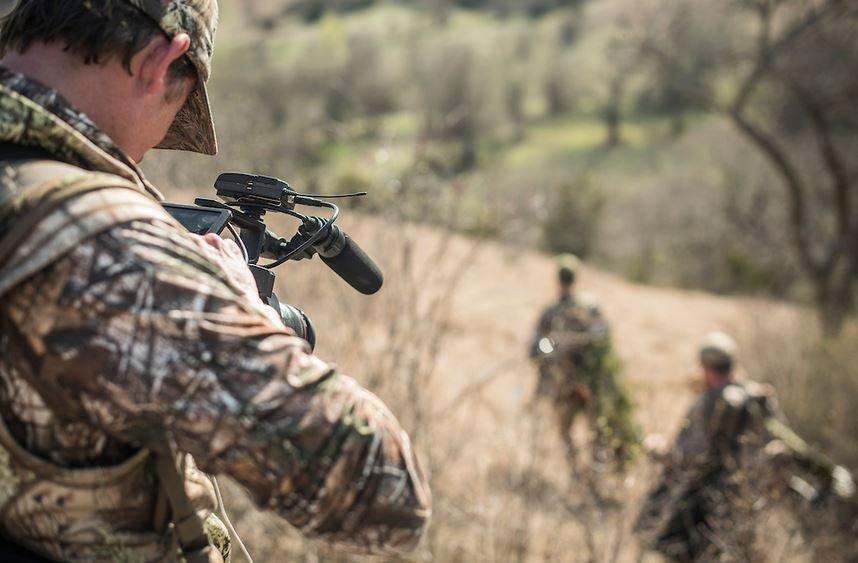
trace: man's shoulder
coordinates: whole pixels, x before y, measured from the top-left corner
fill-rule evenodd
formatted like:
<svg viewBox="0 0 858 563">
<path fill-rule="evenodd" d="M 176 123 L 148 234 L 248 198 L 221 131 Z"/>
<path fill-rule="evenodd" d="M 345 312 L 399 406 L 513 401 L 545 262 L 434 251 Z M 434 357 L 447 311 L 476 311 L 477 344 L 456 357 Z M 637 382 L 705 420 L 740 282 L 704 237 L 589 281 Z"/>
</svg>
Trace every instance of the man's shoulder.
<svg viewBox="0 0 858 563">
<path fill-rule="evenodd" d="M 779 410 L 776 390 L 773 385 L 750 380 L 743 380 L 741 385 L 747 396 L 746 402 L 754 407 L 754 412 L 764 417 L 775 415 Z"/>
<path fill-rule="evenodd" d="M 585 310 L 589 313 L 595 315 L 601 315 L 601 306 L 598 297 L 592 293 L 583 292 L 576 295 L 575 301 L 576 306 Z"/>
<path fill-rule="evenodd" d="M 83 230 L 82 236 L 91 235 L 114 223 L 137 219 L 163 218 L 166 214 L 159 202 L 137 184 L 116 174 L 86 169 L 66 162 L 44 157 L 18 158 L 3 153 L 0 146 L 0 238 L 29 238 L 29 234 L 45 223 L 58 232 L 70 229 Z"/>
<path fill-rule="evenodd" d="M 48 159 L 22 159 L 0 162 L 0 197 L 4 203 L 25 198 L 27 194 L 38 187 L 52 185 L 60 185 L 72 177 L 80 177 L 86 171 L 72 165 Z M 5 205 L 7 212 L 12 211 Z"/>
<path fill-rule="evenodd" d="M 28 158 L 5 158 L 0 151 L 0 189 L 4 194 L 23 196 L 25 191 L 40 188 L 40 191 L 49 187 L 60 187 L 82 181 L 101 184 L 105 187 L 124 187 L 128 185 L 129 181 L 117 175 L 105 172 L 92 171 L 69 163 L 39 156 Z"/>
<path fill-rule="evenodd" d="M 603 315 L 597 298 L 593 294 L 583 293 L 575 295 L 572 299 L 566 302 L 562 302 L 558 304 L 558 313 L 581 322 L 589 323 L 595 321 L 599 321 Z"/>
<path fill-rule="evenodd" d="M 95 172 L 53 160 L 25 159 L 0 163 L 0 295 L 44 268 L 60 259 L 78 246 L 115 226 L 136 221 L 150 221 L 173 222 L 160 204 L 140 187 L 119 176 L 103 172 Z"/>
<path fill-rule="evenodd" d="M 740 410 L 745 407 L 751 397 L 742 385 L 734 384 L 730 384 L 723 387 L 713 398 L 716 404 L 721 405 L 722 409 L 733 410 Z"/>
<path fill-rule="evenodd" d="M 732 408 L 742 408 L 746 406 L 750 403 L 761 403 L 775 400 L 775 392 L 774 387 L 769 384 L 761 383 L 751 380 L 743 380 L 730 383 L 724 386 L 714 394 L 714 400 L 722 402 Z"/>
<path fill-rule="evenodd" d="M 776 407 L 774 389 L 769 385 L 747 380 L 729 383 L 713 393 L 709 398 L 708 418 L 711 425 L 723 428 L 732 428 L 738 433 L 753 420 L 760 421 L 765 419 L 772 415 Z"/>
<path fill-rule="evenodd" d="M 596 295 L 591 293 L 577 293 L 567 299 L 562 299 L 551 304 L 545 308 L 545 312 L 558 312 L 577 311 L 600 312 L 600 302 Z"/>
</svg>

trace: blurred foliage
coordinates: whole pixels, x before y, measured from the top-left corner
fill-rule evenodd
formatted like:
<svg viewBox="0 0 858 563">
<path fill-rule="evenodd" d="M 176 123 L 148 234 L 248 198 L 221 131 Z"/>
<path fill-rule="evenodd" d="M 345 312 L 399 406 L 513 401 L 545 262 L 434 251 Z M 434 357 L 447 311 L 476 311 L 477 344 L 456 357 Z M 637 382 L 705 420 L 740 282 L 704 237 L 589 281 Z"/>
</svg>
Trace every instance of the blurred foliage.
<svg viewBox="0 0 858 563">
<path fill-rule="evenodd" d="M 591 256 L 595 244 L 601 217 L 605 207 L 605 199 L 603 194 L 593 188 L 587 180 L 582 180 L 575 183 L 563 183 L 556 189 L 551 190 L 547 213 L 542 225 L 545 250 L 556 254 L 571 253 L 585 259 Z"/>
<path fill-rule="evenodd" d="M 641 428 L 636 420 L 636 406 L 621 375 L 621 367 L 619 359 L 610 342 L 606 341 L 585 350 L 581 370 L 587 379 L 589 387 L 593 391 L 596 427 L 595 434 L 595 449 L 613 462 L 620 471 L 625 471 L 640 453 L 640 445 L 643 437 Z"/>
<path fill-rule="evenodd" d="M 486 11 L 505 16 L 516 14 L 523 14 L 532 18 L 538 18 L 558 9 L 578 7 L 585 0 L 431 0 L 427 1 L 407 0 L 399 0 L 399 3 L 411 7 L 445 13 L 456 8 Z M 379 2 L 375 0 L 285 0 L 280 2 L 279 10 L 281 14 L 294 15 L 308 22 L 314 22 L 328 12 L 348 12 L 370 7 Z"/>
<path fill-rule="evenodd" d="M 406 210 L 408 220 L 449 226 L 448 184 L 457 194 L 458 231 L 551 250 L 570 250 L 639 281 L 702 288 L 718 292 L 762 294 L 811 302 L 820 295 L 797 254 L 782 176 L 755 144 L 732 125 L 724 106 L 736 95 L 751 66 L 759 27 L 752 3 L 696 0 L 510 1 L 405 1 L 329 0 L 314 2 L 279 0 L 224 0 L 211 92 L 222 152 L 215 160 L 170 153 L 157 156 L 150 170 L 155 180 L 166 185 L 209 185 L 217 170 L 240 169 L 284 177 L 299 188 L 330 193 L 358 185 L 371 193 L 361 208 L 375 213 L 392 204 Z M 811 80 L 837 153 L 846 164 L 846 177 L 854 178 L 857 115 L 854 105 L 856 45 L 853 23 L 827 21 L 823 30 L 808 36 L 780 66 L 786 76 Z M 814 255 L 825 255 L 836 228 L 836 200 L 826 190 L 826 163 L 818 158 L 818 121 L 790 87 L 769 80 L 758 90 L 749 111 L 791 150 L 791 163 L 807 180 L 809 225 Z M 784 1 L 795 8 L 782 22 L 805 13 L 802 0 Z"/>
<path fill-rule="evenodd" d="M 858 353 L 854 345 L 858 329 L 853 323 L 837 338 L 823 339 L 808 318 L 789 321 L 777 318 L 762 318 L 744 338 L 747 352 L 743 359 L 751 377 L 772 383 L 776 389 L 780 404 L 788 419 L 801 436 L 831 455 L 836 462 L 858 468 L 858 434 L 854 433 L 858 425 L 858 380 L 853 375 Z"/>
</svg>

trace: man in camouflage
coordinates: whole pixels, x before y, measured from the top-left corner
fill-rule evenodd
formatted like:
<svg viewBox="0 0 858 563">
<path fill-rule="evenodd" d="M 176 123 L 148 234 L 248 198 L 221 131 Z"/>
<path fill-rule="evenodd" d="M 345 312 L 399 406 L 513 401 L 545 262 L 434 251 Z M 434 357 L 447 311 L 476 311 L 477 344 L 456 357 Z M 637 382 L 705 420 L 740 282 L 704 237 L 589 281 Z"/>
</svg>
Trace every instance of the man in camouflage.
<svg viewBox="0 0 858 563">
<path fill-rule="evenodd" d="M 0 532 L 6 541 L 0 560 L 159 561 L 180 557 L 190 561 L 216 561 L 227 555 L 206 545 L 186 545 L 214 506 L 211 483 L 194 468 L 235 478 L 259 506 L 273 511 L 307 535 L 370 553 L 411 549 L 421 537 L 430 513 L 430 494 L 407 435 L 379 399 L 314 356 L 261 301 L 235 244 L 188 234 L 159 206 L 160 195 L 136 165 L 153 146 L 215 154 L 216 144 L 206 90 L 218 11 L 215 0 L 25 0 L 4 20 L 0 42 L 0 290 Z M 217 522 L 207 518 L 210 536 Z"/>
<path fill-rule="evenodd" d="M 815 501 L 827 495 L 843 498 L 854 495 L 854 485 L 850 473 L 810 447 L 784 424 L 771 386 L 736 378 L 736 343 L 725 333 L 713 333 L 706 336 L 701 346 L 699 355 L 704 391 L 691 408 L 671 450 L 665 454 L 662 477 L 649 494 L 637 521 L 636 528 L 647 546 L 676 561 L 742 560 L 748 556 L 729 552 L 738 549 L 752 549 L 750 538 L 736 539 L 749 531 L 737 525 L 753 516 L 739 514 L 740 508 L 757 506 L 754 498 L 746 498 L 751 492 L 776 498 L 791 490 Z M 815 483 L 815 488 L 805 478 Z"/>
<path fill-rule="evenodd" d="M 550 401 L 556 417 L 559 432 L 569 460 L 574 467 L 577 451 L 571 435 L 572 424 L 579 415 L 586 413 L 593 436 L 594 459 L 612 458 L 620 469 L 629 461 L 638 440 L 638 430 L 632 420 L 632 402 L 617 379 L 618 363 L 612 350 L 608 325 L 596 301 L 574 294 L 573 289 L 578 267 L 578 259 L 570 254 L 559 258 L 558 278 L 559 300 L 544 310 L 538 322 L 530 345 L 530 356 L 538 363 L 538 380 L 535 395 Z"/>
</svg>

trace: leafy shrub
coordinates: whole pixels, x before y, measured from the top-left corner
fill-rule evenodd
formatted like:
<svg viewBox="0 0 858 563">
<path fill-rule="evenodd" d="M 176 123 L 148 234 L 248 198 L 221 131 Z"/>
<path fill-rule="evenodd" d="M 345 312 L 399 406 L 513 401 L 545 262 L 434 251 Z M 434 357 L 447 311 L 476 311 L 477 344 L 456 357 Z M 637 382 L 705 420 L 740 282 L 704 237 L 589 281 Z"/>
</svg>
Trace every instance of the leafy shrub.
<svg viewBox="0 0 858 563">
<path fill-rule="evenodd" d="M 544 247 L 549 251 L 555 253 L 573 253 L 583 258 L 590 255 L 595 245 L 602 215 L 606 201 L 604 195 L 586 180 L 560 184 L 549 196 L 548 210 L 542 224 Z"/>
</svg>

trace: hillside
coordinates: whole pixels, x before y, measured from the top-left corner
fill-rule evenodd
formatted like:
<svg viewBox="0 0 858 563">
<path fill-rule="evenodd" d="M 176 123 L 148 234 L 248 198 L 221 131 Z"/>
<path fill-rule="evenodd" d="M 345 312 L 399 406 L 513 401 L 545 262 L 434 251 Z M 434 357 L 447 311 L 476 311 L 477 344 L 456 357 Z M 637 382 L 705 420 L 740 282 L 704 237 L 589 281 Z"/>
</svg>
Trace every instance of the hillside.
<svg viewBox="0 0 858 563">
<path fill-rule="evenodd" d="M 384 224 L 378 220 L 351 216 L 342 222 L 386 271 L 386 286 L 378 296 L 369 298 L 354 294 L 318 263 L 292 264 L 281 270 L 282 291 L 288 281 L 291 302 L 304 307 L 317 323 L 320 357 L 336 360 L 341 370 L 360 378 L 390 403 L 412 433 L 433 480 L 436 513 L 428 545 L 437 561 L 494 561 L 587 560 L 593 552 L 600 561 L 616 548 L 620 561 L 634 560 L 637 548 L 628 531 L 655 469 L 643 460 L 623 481 L 606 475 L 599 486 L 615 501 L 608 508 L 589 504 L 592 492 L 583 482 L 569 477 L 554 430 L 545 414 L 528 406 L 536 376 L 524 357 L 533 324 L 554 291 L 554 261 L 552 257 L 487 241 L 476 246 L 473 240 L 422 227 Z M 763 317 L 771 323 L 796 323 L 803 317 L 796 308 L 768 302 L 718 297 L 696 292 L 636 285 L 585 265 L 579 289 L 598 296 L 611 323 L 628 382 L 639 407 L 639 419 L 647 434 L 657 432 L 672 436 L 693 396 L 692 383 L 696 342 L 710 329 L 728 330 L 746 342 Z M 253 511 L 231 490 L 229 504 L 251 548 L 261 560 L 315 553 L 323 560 L 343 560 L 322 548 L 308 544 L 271 519 Z M 435 326 L 427 305 L 446 289 L 452 290 L 450 313 L 433 369 L 433 331 L 421 332 L 422 325 Z M 471 258 L 455 288 L 440 281 L 461 270 L 467 257 Z M 808 554 L 797 549 L 793 560 L 802 560 Z M 404 268 L 402 256 L 414 257 Z"/>
<path fill-rule="evenodd" d="M 402 291 L 404 283 L 396 277 L 399 261 L 394 253 L 405 241 L 391 241 L 398 236 L 414 241 L 415 268 L 433 271 L 455 269 L 454 264 L 477 249 L 455 291 L 445 345 L 439 356 L 438 380 L 451 398 L 486 369 L 499 364 L 518 362 L 525 356 L 532 329 L 543 307 L 552 301 L 556 292 L 554 258 L 540 252 L 444 234 L 428 227 L 384 225 L 379 219 L 347 217 L 341 221 L 386 271 L 385 287 L 379 296 L 369 298 L 342 292 L 341 282 L 319 264 L 288 266 L 281 277 L 293 279 L 293 300 L 306 308 L 317 321 L 320 335 L 319 354 L 336 358 L 338 350 L 324 335 L 339 330 L 343 320 L 323 302 L 328 291 L 350 304 L 343 309 L 386 306 L 385 300 Z M 762 317 L 789 324 L 803 318 L 800 308 L 767 300 L 724 297 L 702 292 L 638 285 L 584 264 L 578 289 L 597 298 L 612 327 L 616 346 L 624 364 L 628 379 L 637 391 L 654 394 L 649 401 L 642 400 L 642 415 L 653 409 L 659 416 L 643 419 L 648 431 L 671 432 L 680 413 L 693 395 L 687 384 L 695 368 L 696 346 L 703 335 L 710 330 L 726 330 L 741 339 L 748 337 Z M 513 412 L 517 400 L 530 392 L 534 377 L 528 365 L 516 366 L 521 373 L 507 373 L 492 382 L 490 397 Z M 429 264 L 422 261 L 434 256 L 442 243 L 447 249 L 443 260 Z M 419 299 L 422 304 L 434 290 L 428 286 L 419 289 Z M 303 296 L 305 283 L 313 287 L 315 295 Z M 346 364 L 347 371 L 360 374 L 361 366 Z M 671 405 L 667 410 L 647 407 L 651 404 Z M 377 323 L 384 320 L 374 315 L 368 322 Z"/>
</svg>

